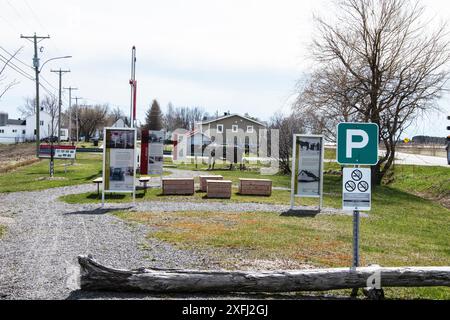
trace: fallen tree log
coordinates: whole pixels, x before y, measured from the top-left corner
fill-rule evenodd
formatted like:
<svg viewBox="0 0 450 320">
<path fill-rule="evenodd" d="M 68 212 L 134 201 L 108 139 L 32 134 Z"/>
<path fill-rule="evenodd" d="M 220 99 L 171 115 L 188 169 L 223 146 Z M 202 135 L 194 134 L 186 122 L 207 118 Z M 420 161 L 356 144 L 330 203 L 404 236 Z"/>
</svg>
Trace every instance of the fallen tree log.
<svg viewBox="0 0 450 320">
<path fill-rule="evenodd" d="M 367 287 L 367 280 L 379 273 L 382 287 L 415 287 L 450 286 L 450 267 L 408 267 L 400 268 L 366 267 L 354 269 L 346 268 L 256 272 L 228 271 L 206 271 L 159 269 L 153 269 L 121 270 L 103 266 L 90 256 L 79 256 L 78 260 L 81 267 L 80 284 L 82 290 L 119 291 L 148 292 L 159 293 L 217 292 L 277 292 L 320 291 Z"/>
</svg>

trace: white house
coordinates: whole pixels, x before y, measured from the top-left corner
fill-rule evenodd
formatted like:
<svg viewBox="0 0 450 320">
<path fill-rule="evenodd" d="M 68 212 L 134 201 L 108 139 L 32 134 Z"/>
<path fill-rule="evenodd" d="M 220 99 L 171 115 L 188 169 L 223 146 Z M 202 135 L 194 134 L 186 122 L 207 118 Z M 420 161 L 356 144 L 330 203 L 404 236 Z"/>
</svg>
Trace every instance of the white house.
<svg viewBox="0 0 450 320">
<path fill-rule="evenodd" d="M 9 119 L 8 114 L 0 111 L 0 142 L 5 144 L 32 141 L 36 139 L 36 134 L 35 130 L 36 126 L 36 118 L 34 114 L 23 119 Z M 40 139 L 49 137 L 52 133 L 52 119 L 50 114 L 42 110 L 40 112 Z M 54 120 L 54 136 L 57 136 L 57 121 Z"/>
</svg>

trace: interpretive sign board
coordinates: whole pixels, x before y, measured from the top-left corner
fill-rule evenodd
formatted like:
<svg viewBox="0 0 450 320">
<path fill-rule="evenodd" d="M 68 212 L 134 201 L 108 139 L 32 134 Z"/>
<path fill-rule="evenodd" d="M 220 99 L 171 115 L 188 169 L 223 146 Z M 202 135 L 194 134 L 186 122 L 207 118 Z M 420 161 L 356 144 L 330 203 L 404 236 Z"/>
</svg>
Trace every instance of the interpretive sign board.
<svg viewBox="0 0 450 320">
<path fill-rule="evenodd" d="M 104 203 L 104 192 L 110 192 L 131 193 L 135 194 L 135 181 L 136 163 L 135 159 L 136 141 L 136 130 L 133 128 L 104 128 L 104 135 L 103 166 L 103 193 L 102 198 Z"/>
<path fill-rule="evenodd" d="M 323 175 L 323 167 L 324 141 L 323 136 L 311 135 L 294 135 L 293 140 L 292 178 L 291 185 L 291 207 L 293 207 L 295 197 L 312 198 L 319 198 L 320 200 L 319 209 L 322 205 Z"/>
<path fill-rule="evenodd" d="M 163 172 L 163 157 L 165 130 L 151 130 L 149 131 L 142 131 L 141 146 L 141 155 L 140 174 L 148 174 L 152 175 L 159 174 L 161 175 Z"/>
</svg>

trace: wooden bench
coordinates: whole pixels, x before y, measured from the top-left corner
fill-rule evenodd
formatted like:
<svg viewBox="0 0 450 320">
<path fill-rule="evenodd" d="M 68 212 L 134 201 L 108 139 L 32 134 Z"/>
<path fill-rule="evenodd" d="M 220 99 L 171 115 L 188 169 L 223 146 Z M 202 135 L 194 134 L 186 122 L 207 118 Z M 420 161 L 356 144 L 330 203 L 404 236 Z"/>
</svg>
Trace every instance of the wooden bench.
<svg viewBox="0 0 450 320">
<path fill-rule="evenodd" d="M 272 191 L 272 181 L 267 179 L 241 179 L 243 178 L 239 179 L 239 194 L 246 195 L 251 195 L 270 196 Z"/>
<path fill-rule="evenodd" d="M 162 178 L 162 183 L 163 195 L 193 195 L 194 193 L 194 178 L 164 178 L 163 180 Z"/>
<path fill-rule="evenodd" d="M 201 175 L 200 177 L 199 175 L 200 185 L 200 190 L 203 192 L 207 192 L 207 185 L 206 181 L 209 180 L 223 180 L 223 176 L 219 175 Z"/>
<path fill-rule="evenodd" d="M 207 186 L 207 197 L 210 198 L 222 198 L 229 199 L 231 198 L 232 182 L 233 181 L 227 180 L 206 180 Z"/>
<path fill-rule="evenodd" d="M 103 178 L 101 177 L 97 178 L 92 181 L 94 184 L 97 184 L 97 194 L 99 197 L 99 188 L 100 184 L 104 183 L 103 182 Z"/>
</svg>

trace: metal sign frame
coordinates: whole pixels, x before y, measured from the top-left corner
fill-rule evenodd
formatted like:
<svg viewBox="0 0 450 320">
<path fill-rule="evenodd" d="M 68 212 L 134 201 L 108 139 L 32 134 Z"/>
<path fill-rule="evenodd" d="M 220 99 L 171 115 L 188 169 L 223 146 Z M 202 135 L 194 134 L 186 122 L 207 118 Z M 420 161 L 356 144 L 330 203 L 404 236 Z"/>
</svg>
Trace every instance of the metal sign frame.
<svg viewBox="0 0 450 320">
<path fill-rule="evenodd" d="M 136 152 L 137 132 L 136 128 L 125 128 L 105 127 L 103 131 L 104 142 L 103 145 L 103 156 L 102 179 L 102 207 L 105 203 L 105 192 L 114 193 L 131 193 L 133 197 L 133 203 L 135 203 L 136 193 Z M 106 134 L 107 130 L 122 131 L 134 131 L 134 137 L 133 158 L 132 156 L 133 164 L 133 191 L 127 190 L 105 190 L 105 185 L 106 179 L 105 175 L 106 171 L 105 169 L 106 163 L 106 154 L 107 150 L 106 139 Z"/>
<path fill-rule="evenodd" d="M 314 198 L 319 199 L 319 211 L 321 211 L 323 204 L 323 180 L 324 158 L 324 135 L 312 135 L 298 134 L 294 134 L 293 137 L 292 158 L 291 173 L 291 190 L 290 209 L 293 210 L 295 206 L 295 198 Z M 320 196 L 308 196 L 306 195 L 302 196 L 295 194 L 295 182 L 297 178 L 297 171 L 296 169 L 298 160 L 297 157 L 297 151 L 300 152 L 300 150 L 297 150 L 297 138 L 320 138 L 321 142 L 320 166 L 319 168 L 320 176 L 319 190 Z"/>
</svg>

